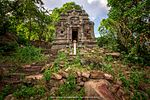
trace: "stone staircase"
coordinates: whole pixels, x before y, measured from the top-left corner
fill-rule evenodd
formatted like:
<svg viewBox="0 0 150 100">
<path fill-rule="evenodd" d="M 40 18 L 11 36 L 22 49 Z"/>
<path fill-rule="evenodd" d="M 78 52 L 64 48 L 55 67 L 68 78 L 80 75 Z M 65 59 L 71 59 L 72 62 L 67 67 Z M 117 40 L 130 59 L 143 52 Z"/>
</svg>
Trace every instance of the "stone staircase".
<svg viewBox="0 0 150 100">
<path fill-rule="evenodd" d="M 34 63 L 27 65 L 21 66 L 23 67 L 18 67 L 17 70 L 12 73 L 9 73 L 9 72 L 5 75 L 4 76 L 0 81 L 1 86 L 0 87 L 0 88 L 5 85 L 8 84 L 13 84 L 13 85 L 25 82 L 25 80 L 32 79 L 38 79 L 42 78 L 43 74 L 42 76 L 42 71 L 43 67 L 54 62 L 54 61 L 57 56 L 57 51 L 59 50 L 46 49 L 42 51 L 44 52 L 43 53 L 48 57 L 48 60 L 47 61 Z M 7 69 L 5 65 L 5 67 L 8 71 L 8 69 L 12 69 L 12 66 L 7 65 L 8 68 Z"/>
</svg>

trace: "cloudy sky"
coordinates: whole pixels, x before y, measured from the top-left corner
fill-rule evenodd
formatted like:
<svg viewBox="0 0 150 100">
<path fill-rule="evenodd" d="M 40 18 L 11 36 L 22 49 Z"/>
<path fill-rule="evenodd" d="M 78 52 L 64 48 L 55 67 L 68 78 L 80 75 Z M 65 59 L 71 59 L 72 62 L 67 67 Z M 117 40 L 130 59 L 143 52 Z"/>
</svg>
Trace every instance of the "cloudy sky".
<svg viewBox="0 0 150 100">
<path fill-rule="evenodd" d="M 94 21 L 95 25 L 94 28 L 95 32 L 95 36 L 98 37 L 99 35 L 98 30 L 97 32 L 98 28 L 98 27 L 100 23 L 100 22 L 103 18 L 107 18 L 108 9 L 107 4 L 107 0 L 43 0 L 46 8 L 51 10 L 57 7 L 61 7 L 64 3 L 73 1 L 74 2 L 79 5 L 83 7 L 84 11 L 85 9 L 88 14 L 89 14 L 89 18 L 93 21 Z"/>
</svg>

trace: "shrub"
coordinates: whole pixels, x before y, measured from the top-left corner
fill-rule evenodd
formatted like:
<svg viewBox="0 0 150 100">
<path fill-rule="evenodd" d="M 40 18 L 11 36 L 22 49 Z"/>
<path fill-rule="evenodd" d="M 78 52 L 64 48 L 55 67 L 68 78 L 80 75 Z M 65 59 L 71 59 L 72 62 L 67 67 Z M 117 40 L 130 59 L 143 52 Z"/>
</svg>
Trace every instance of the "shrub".
<svg viewBox="0 0 150 100">
<path fill-rule="evenodd" d="M 36 48 L 33 46 L 25 46 L 27 47 L 20 48 L 19 47 L 14 55 L 15 58 L 14 59 L 18 61 L 16 62 L 25 63 L 30 63 L 34 61 L 41 61 L 45 59 L 45 58 L 41 53 L 41 49 L 37 48 Z"/>
<path fill-rule="evenodd" d="M 43 96 L 45 92 L 45 89 L 42 87 L 32 87 L 22 86 L 16 90 L 13 94 L 14 96 L 18 98 L 23 97 L 30 97 L 35 95 L 39 95 Z"/>
<path fill-rule="evenodd" d="M 122 82 L 124 86 L 128 89 L 129 89 L 130 83 L 130 81 L 126 79 L 126 78 L 120 71 L 119 76 L 119 78 Z"/>
<path fill-rule="evenodd" d="M 113 74 L 114 72 L 113 68 L 111 64 L 105 64 L 102 66 L 102 70 L 107 72 Z"/>
<path fill-rule="evenodd" d="M 55 60 L 53 66 L 52 71 L 56 72 L 61 68 L 59 66 L 61 61 L 64 62 L 65 67 L 68 67 L 67 56 L 64 52 L 59 52 L 56 59 Z"/>
<path fill-rule="evenodd" d="M 0 94 L 0 100 L 3 100 L 5 96 L 7 96 L 10 92 L 11 88 L 10 85 L 5 85 L 5 86 L 2 90 Z"/>
<path fill-rule="evenodd" d="M 143 77 L 144 74 L 143 74 L 137 70 L 133 70 L 130 75 L 130 78 L 131 82 L 136 89 L 140 86 L 139 85 L 140 81 L 142 81 Z"/>
<path fill-rule="evenodd" d="M 46 69 L 44 73 L 44 78 L 47 82 L 48 81 L 51 79 L 51 70 L 50 69 Z"/>
<path fill-rule="evenodd" d="M 0 52 L 3 53 L 10 52 L 11 51 L 15 51 L 17 49 L 18 45 L 16 42 L 11 42 L 13 43 L 6 43 L 4 44 L 0 43 Z"/>
<path fill-rule="evenodd" d="M 148 96 L 146 95 L 145 94 L 145 93 L 141 91 L 135 90 L 134 92 L 134 96 L 130 99 L 133 100 L 148 100 Z"/>
<path fill-rule="evenodd" d="M 69 96 L 69 93 L 70 95 L 72 91 L 73 92 L 75 90 L 76 86 L 76 81 L 75 76 L 71 74 L 70 76 L 69 74 L 69 78 L 68 76 L 66 83 L 60 86 L 58 92 L 59 96 L 65 96 L 63 95 L 67 96 L 65 95 Z"/>
<path fill-rule="evenodd" d="M 105 62 L 106 61 L 110 62 L 113 61 L 113 58 L 110 54 L 110 56 L 106 56 L 105 58 Z"/>
</svg>

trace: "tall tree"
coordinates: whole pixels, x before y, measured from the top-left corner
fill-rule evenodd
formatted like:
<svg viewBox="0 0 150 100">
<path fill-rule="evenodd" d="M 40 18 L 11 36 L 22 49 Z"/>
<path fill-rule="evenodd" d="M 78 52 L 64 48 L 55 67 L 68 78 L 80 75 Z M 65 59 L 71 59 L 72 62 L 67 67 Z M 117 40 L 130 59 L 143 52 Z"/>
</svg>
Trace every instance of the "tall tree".
<svg viewBox="0 0 150 100">
<path fill-rule="evenodd" d="M 117 39 L 124 48 L 122 49 L 125 50 L 128 52 L 130 52 L 132 47 L 136 48 L 137 52 L 134 53 L 140 55 L 141 55 L 142 52 L 148 52 L 143 48 L 147 48 L 148 50 L 148 45 L 144 45 L 149 41 L 150 37 L 150 9 L 150 1 L 148 0 L 112 0 L 108 0 L 108 5 L 110 8 L 109 15 L 108 13 L 108 18 L 102 21 L 101 26 L 107 27 L 106 28 L 106 29 L 114 33 L 117 37 Z"/>
</svg>

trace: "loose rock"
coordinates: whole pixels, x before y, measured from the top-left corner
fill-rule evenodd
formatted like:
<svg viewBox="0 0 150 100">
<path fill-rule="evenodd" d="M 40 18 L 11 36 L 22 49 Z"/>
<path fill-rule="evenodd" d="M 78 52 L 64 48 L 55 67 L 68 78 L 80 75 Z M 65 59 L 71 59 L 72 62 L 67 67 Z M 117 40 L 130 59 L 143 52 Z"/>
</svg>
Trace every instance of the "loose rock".
<svg viewBox="0 0 150 100">
<path fill-rule="evenodd" d="M 95 98 L 97 100 L 115 100 L 114 97 L 108 88 L 109 86 L 109 82 L 105 80 L 102 79 L 97 81 L 92 81 L 92 80 L 87 82 L 86 81 L 84 85 L 85 91 L 86 96 L 91 97 L 97 97 L 97 99 Z"/>
<path fill-rule="evenodd" d="M 105 72 L 104 77 L 105 79 L 111 81 L 113 81 L 113 76 L 109 74 L 106 74 Z"/>
<path fill-rule="evenodd" d="M 92 71 L 90 74 L 90 78 L 95 79 L 103 79 L 104 77 L 104 76 L 103 72 L 97 71 Z"/>
<path fill-rule="evenodd" d="M 66 78 L 70 75 L 68 73 L 62 70 L 61 69 L 58 73 L 64 78 Z"/>
<path fill-rule="evenodd" d="M 52 79 L 61 80 L 62 78 L 62 76 L 60 74 L 52 73 L 51 79 L 52 77 Z"/>
<path fill-rule="evenodd" d="M 90 72 L 82 72 L 82 77 L 89 78 L 90 76 Z"/>
</svg>

